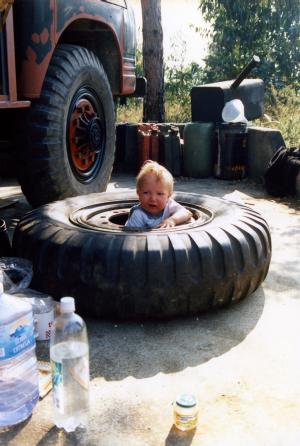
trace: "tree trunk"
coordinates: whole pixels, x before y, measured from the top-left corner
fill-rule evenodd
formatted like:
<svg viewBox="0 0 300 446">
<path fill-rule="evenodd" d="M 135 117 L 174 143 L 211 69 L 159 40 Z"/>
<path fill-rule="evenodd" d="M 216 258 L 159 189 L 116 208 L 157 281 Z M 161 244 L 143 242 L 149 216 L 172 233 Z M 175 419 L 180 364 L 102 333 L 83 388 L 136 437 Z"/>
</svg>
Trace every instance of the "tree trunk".
<svg viewBox="0 0 300 446">
<path fill-rule="evenodd" d="M 163 54 L 163 34 L 161 22 L 161 0 L 141 0 L 143 28 L 143 57 L 144 73 L 147 80 L 147 93 L 144 99 L 144 103 L 143 118 L 144 122 L 150 121 L 153 122 L 164 122 L 164 77 Z"/>
</svg>

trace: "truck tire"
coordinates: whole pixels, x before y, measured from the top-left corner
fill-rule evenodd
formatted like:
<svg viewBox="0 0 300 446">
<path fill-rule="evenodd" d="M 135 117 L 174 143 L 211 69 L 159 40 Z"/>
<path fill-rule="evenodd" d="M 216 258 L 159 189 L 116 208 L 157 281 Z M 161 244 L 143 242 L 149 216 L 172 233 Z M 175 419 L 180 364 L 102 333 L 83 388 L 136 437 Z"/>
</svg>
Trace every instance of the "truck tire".
<svg viewBox="0 0 300 446">
<path fill-rule="evenodd" d="M 16 169 L 16 153 L 14 149 L 10 148 L 9 152 L 8 152 L 0 147 L 0 177 L 5 178 L 15 178 L 17 172 Z"/>
<path fill-rule="evenodd" d="M 114 159 L 115 141 L 115 127 L 114 104 L 110 86 L 105 71 L 94 53 L 82 47 L 64 44 L 57 47 L 50 64 L 44 82 L 40 98 L 32 104 L 27 116 L 22 145 L 22 167 L 18 177 L 24 194 L 33 207 L 67 197 L 104 191 L 110 178 Z"/>
<path fill-rule="evenodd" d="M 175 193 L 174 198 L 191 210 L 195 218 L 193 223 L 177 226 L 171 229 L 135 230 L 124 229 L 124 225 L 130 208 L 138 200 L 133 192 L 118 192 L 87 195 L 55 202 L 32 211 L 20 220 L 15 230 L 13 240 L 13 253 L 17 256 L 27 258 L 33 262 L 34 273 L 32 287 L 58 298 L 69 294 L 76 298 L 76 307 L 80 313 L 95 318 L 126 319 L 161 319 L 175 316 L 192 315 L 215 308 L 226 306 L 251 294 L 261 283 L 267 274 L 271 256 L 271 239 L 268 226 L 260 214 L 248 207 L 222 199 L 190 193 Z"/>
</svg>

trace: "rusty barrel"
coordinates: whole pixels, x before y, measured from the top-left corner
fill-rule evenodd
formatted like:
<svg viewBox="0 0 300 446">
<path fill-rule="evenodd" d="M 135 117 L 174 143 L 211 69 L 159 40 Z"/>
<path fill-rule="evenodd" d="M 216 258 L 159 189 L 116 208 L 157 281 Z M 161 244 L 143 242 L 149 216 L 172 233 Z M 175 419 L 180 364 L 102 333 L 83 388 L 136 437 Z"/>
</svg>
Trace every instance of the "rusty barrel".
<svg viewBox="0 0 300 446">
<path fill-rule="evenodd" d="M 156 124 L 152 124 L 151 129 L 151 134 L 150 153 L 150 158 L 154 161 L 155 161 L 159 162 L 160 158 L 159 143 L 159 129 L 157 125 Z"/>
<path fill-rule="evenodd" d="M 217 178 L 231 180 L 246 178 L 247 164 L 247 139 L 248 127 L 246 123 L 240 123 L 221 123 L 216 126 L 217 140 L 216 160 L 214 166 L 214 174 Z"/>
<path fill-rule="evenodd" d="M 138 171 L 146 160 L 150 159 L 151 136 L 151 125 L 147 123 L 141 123 L 139 124 L 138 125 L 137 137 L 138 153 L 138 163 L 137 165 Z"/>
</svg>

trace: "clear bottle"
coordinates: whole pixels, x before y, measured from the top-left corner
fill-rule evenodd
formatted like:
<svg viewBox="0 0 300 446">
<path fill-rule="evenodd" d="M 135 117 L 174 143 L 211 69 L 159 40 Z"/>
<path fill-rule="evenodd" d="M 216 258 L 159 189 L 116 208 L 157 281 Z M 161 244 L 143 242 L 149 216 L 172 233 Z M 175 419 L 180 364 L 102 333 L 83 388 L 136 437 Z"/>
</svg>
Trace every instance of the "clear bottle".
<svg viewBox="0 0 300 446">
<path fill-rule="evenodd" d="M 191 430 L 196 428 L 198 420 L 198 402 L 195 396 L 190 394 L 183 394 L 178 396 L 175 402 L 174 407 L 174 423 L 176 427 L 180 430 L 185 431 Z"/>
<path fill-rule="evenodd" d="M 89 347 L 86 326 L 82 318 L 78 315 L 74 313 L 75 309 L 75 302 L 73 297 L 63 297 L 60 301 L 60 315 L 54 320 L 54 331 L 50 340 L 50 354 L 52 377 L 54 420 L 55 425 L 59 428 L 63 428 L 68 432 L 73 432 L 77 427 L 87 428 L 89 419 Z"/>
<path fill-rule="evenodd" d="M 0 281 L 0 427 L 9 426 L 22 422 L 30 416 L 39 398 L 39 389 L 37 363 L 35 349 L 35 343 L 33 317 L 31 305 L 13 296 L 3 293 L 3 286 Z"/>
<path fill-rule="evenodd" d="M 54 301 L 51 296 L 32 289 L 26 288 L 28 289 L 22 289 L 15 293 L 14 295 L 26 301 L 32 305 L 34 320 L 36 341 L 49 341 L 51 336 L 53 323 L 54 323 Z"/>
</svg>

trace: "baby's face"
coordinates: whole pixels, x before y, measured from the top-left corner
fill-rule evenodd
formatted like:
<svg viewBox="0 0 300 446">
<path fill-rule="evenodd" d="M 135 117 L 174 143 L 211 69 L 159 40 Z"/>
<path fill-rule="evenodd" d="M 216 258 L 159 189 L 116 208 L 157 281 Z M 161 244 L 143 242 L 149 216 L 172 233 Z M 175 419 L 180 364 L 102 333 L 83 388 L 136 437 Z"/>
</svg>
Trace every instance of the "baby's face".
<svg viewBox="0 0 300 446">
<path fill-rule="evenodd" d="M 154 175 L 150 174 L 145 176 L 142 183 L 137 191 L 141 207 L 148 212 L 154 215 L 160 213 L 165 207 L 170 196 L 170 192 L 168 187 L 163 181 L 159 181 Z"/>
</svg>

